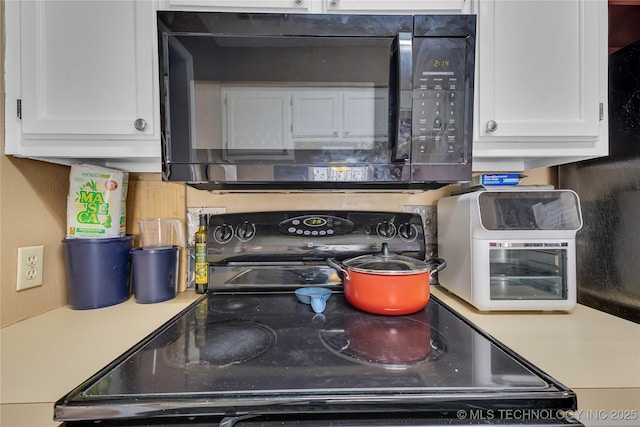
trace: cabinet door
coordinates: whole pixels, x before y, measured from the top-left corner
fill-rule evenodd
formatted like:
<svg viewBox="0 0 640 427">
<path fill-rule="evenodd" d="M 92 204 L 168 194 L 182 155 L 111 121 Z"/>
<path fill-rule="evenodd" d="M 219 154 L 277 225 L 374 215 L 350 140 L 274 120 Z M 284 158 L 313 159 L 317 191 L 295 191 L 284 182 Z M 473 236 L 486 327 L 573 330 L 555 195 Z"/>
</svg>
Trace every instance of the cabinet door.
<svg viewBox="0 0 640 427">
<path fill-rule="evenodd" d="M 24 136 L 43 135 L 150 135 L 154 133 L 154 86 L 153 13 L 150 1 L 21 1 L 22 103 L 22 132 Z"/>
<path fill-rule="evenodd" d="M 320 0 L 323 5 L 323 11 L 331 13 L 432 13 L 459 13 L 467 11 L 469 1 L 461 0 L 371 0 L 366 1 L 360 0 Z"/>
<path fill-rule="evenodd" d="M 382 138 L 388 136 L 388 104 L 387 89 L 379 90 L 373 88 L 369 89 L 355 89 L 344 93 L 344 114 L 343 136 L 349 138 L 366 138 L 372 141 L 375 138 Z"/>
<path fill-rule="evenodd" d="M 501 140 L 524 141 L 528 138 L 581 138 L 595 140 L 599 137 L 601 104 L 599 60 L 599 37 L 598 2 L 586 0 L 526 1 L 502 0 L 478 2 L 478 45 L 476 55 L 478 70 L 476 93 L 478 107 L 476 117 L 476 135 L 481 140 Z"/>
<path fill-rule="evenodd" d="M 279 12 L 343 13 L 453 13 L 468 12 L 470 0 L 371 0 L 367 1 L 359 0 L 230 0 L 161 0 L 159 4 L 161 9 L 198 10 L 223 11 Z"/>
<path fill-rule="evenodd" d="M 219 0 L 162 0 L 158 3 L 161 9 L 194 10 L 223 11 L 236 11 L 240 12 L 244 11 L 255 12 L 311 12 L 313 5 L 319 0 Z"/>
<path fill-rule="evenodd" d="M 316 91 L 308 90 L 296 90 L 292 92 L 292 111 L 293 119 L 292 132 L 294 138 L 322 137 L 331 138 L 335 138 L 339 137 L 342 129 L 341 122 L 342 100 L 340 92 L 329 90 L 320 90 Z"/>
<path fill-rule="evenodd" d="M 285 90 L 273 89 L 241 88 L 228 88 L 222 90 L 223 98 L 223 139 L 227 153 L 239 158 L 245 154 L 255 156 L 255 152 L 265 152 L 266 156 L 291 148 L 291 106 L 290 93 Z"/>
</svg>

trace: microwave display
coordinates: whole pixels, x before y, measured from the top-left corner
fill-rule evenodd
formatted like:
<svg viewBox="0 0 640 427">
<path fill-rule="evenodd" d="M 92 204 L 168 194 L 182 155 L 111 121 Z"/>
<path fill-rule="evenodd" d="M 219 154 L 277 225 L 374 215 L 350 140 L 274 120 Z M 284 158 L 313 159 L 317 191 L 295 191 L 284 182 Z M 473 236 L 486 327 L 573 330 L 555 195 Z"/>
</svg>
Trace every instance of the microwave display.
<svg viewBox="0 0 640 427">
<path fill-rule="evenodd" d="M 245 183 L 277 182 L 295 184 L 351 182 L 397 184 L 415 183 L 450 182 L 469 180 L 471 171 L 471 117 L 475 24 L 474 16 L 346 15 L 245 14 L 202 12 L 158 12 L 159 46 L 161 77 L 161 106 L 165 179 L 194 182 Z"/>
</svg>

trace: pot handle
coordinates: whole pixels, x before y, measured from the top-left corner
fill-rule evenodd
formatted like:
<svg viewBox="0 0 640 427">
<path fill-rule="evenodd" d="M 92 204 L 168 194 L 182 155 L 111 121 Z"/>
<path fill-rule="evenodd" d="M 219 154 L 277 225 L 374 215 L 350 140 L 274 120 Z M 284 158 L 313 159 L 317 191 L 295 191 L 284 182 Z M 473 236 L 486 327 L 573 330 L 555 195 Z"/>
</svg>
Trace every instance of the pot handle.
<svg viewBox="0 0 640 427">
<path fill-rule="evenodd" d="M 332 258 L 329 258 L 325 260 L 329 266 L 333 268 L 339 272 L 343 273 L 347 280 L 349 280 L 349 274 L 348 272 L 339 262 Z"/>
<path fill-rule="evenodd" d="M 447 264 L 445 260 L 441 258 L 433 258 L 424 262 L 435 265 L 435 267 L 429 272 L 430 276 L 442 270 L 446 267 Z"/>
</svg>

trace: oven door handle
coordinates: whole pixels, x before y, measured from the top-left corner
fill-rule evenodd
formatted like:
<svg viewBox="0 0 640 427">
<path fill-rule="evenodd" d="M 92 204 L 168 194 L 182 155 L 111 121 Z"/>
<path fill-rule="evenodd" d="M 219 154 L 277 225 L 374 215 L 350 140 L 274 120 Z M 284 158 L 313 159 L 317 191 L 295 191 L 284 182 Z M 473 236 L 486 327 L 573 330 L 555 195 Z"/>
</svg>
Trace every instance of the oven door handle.
<svg viewBox="0 0 640 427">
<path fill-rule="evenodd" d="M 397 34 L 394 42 L 395 54 L 391 56 L 396 58 L 396 63 L 391 65 L 396 67 L 395 74 L 398 81 L 390 83 L 390 87 L 395 87 L 396 93 L 391 95 L 395 95 L 395 112 L 395 134 L 390 136 L 395 139 L 392 156 L 393 161 L 405 161 L 409 159 L 410 155 L 412 131 L 412 107 L 413 101 L 412 97 L 413 73 L 413 33 L 401 32 Z"/>
<path fill-rule="evenodd" d="M 258 416 L 261 414 L 245 414 L 247 415 L 233 416 L 227 416 L 222 419 L 219 424 L 219 427 L 232 427 L 238 422 L 247 419 L 253 418 Z"/>
</svg>

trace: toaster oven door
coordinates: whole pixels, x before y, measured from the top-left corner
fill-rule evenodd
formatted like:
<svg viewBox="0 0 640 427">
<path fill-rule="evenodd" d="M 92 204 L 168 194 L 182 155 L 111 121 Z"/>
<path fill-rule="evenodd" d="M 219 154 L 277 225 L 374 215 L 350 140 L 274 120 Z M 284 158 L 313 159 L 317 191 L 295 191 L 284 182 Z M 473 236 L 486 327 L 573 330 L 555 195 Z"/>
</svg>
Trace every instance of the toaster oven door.
<svg viewBox="0 0 640 427">
<path fill-rule="evenodd" d="M 506 244 L 492 243 L 490 247 L 490 300 L 494 301 L 507 300 L 567 300 L 569 289 L 568 266 L 568 244 L 546 243 L 536 243 Z"/>
</svg>

